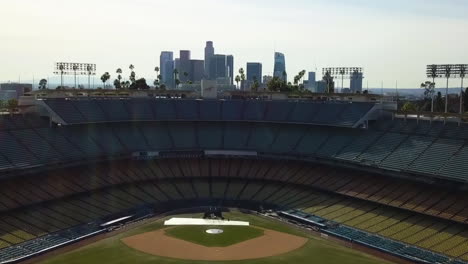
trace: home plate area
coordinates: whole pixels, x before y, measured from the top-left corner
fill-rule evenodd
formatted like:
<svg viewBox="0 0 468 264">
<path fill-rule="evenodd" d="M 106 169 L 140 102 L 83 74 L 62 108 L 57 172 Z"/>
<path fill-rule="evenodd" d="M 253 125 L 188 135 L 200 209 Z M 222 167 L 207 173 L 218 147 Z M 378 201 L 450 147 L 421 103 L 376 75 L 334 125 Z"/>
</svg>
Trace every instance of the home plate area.
<svg viewBox="0 0 468 264">
<path fill-rule="evenodd" d="M 187 260 L 219 261 L 228 260 L 239 260 L 256 259 L 280 255 L 299 249 L 307 243 L 309 239 L 267 229 L 250 226 L 248 222 L 211 219 L 179 218 L 174 218 L 165 222 L 166 228 L 161 230 L 140 234 L 122 239 L 122 242 L 134 249 L 149 254 L 164 257 Z"/>
</svg>

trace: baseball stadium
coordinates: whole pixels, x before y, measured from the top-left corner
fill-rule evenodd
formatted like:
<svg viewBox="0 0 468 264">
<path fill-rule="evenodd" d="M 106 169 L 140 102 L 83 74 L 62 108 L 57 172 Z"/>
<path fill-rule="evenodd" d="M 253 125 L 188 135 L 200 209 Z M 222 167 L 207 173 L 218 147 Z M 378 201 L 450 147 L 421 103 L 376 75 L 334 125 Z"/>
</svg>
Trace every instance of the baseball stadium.
<svg viewBox="0 0 468 264">
<path fill-rule="evenodd" d="M 0 263 L 162 263 L 166 264 L 205 263 L 240 263 L 251 264 L 298 263 L 430 263 L 459 264 L 468 263 L 468 125 L 449 116 L 408 115 L 397 112 L 395 103 L 376 100 L 367 95 L 365 100 L 320 100 L 228 97 L 224 99 L 203 100 L 184 96 L 145 94 L 140 96 L 67 94 L 62 95 L 37 93 L 21 99 L 18 113 L 0 115 Z"/>
</svg>

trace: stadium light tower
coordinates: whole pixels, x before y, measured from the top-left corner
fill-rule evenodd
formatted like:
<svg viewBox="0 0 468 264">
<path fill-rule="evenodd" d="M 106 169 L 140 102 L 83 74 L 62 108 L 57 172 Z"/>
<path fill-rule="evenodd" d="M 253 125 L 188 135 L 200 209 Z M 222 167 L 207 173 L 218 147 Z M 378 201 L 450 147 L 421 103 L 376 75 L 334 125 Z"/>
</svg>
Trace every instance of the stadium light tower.
<svg viewBox="0 0 468 264">
<path fill-rule="evenodd" d="M 96 64 L 82 63 L 72 63 L 58 62 L 57 64 L 56 62 L 54 74 L 60 75 L 61 77 L 61 86 L 63 89 L 63 76 L 66 75 L 74 75 L 75 81 L 75 88 L 77 88 L 77 75 L 88 75 L 88 87 L 90 83 L 89 79 L 91 75 L 95 75 L 96 73 Z"/>
<path fill-rule="evenodd" d="M 460 114 L 463 114 L 463 93 L 464 83 L 464 79 L 466 75 L 466 71 L 468 67 L 468 65 L 460 65 L 460 73 L 459 73 L 461 80 L 461 84 L 460 101 Z"/>
<path fill-rule="evenodd" d="M 450 78 L 457 78 L 457 77 L 462 79 L 462 91 L 463 89 L 463 81 L 465 77 L 468 66 L 467 64 L 435 64 L 427 66 L 427 73 L 426 71 L 428 77 L 433 79 L 435 84 L 435 78 L 446 78 L 447 82 L 446 90 L 445 113 L 448 113 L 448 103 L 449 81 Z M 461 100 L 461 104 L 462 106 L 462 98 Z M 461 112 L 463 110 L 461 106 Z"/>
<path fill-rule="evenodd" d="M 86 67 L 86 69 L 88 77 L 88 89 L 91 89 L 90 79 L 91 75 L 96 75 L 96 65 L 94 64 L 88 64 Z"/>
<path fill-rule="evenodd" d="M 363 68 L 359 67 L 329 67 L 323 69 L 323 75 L 326 76 L 328 72 L 330 76 L 336 79 L 337 78 L 341 78 L 342 85 L 341 86 L 341 92 L 343 91 L 344 87 L 344 79 L 352 79 L 354 75 L 355 76 L 361 76 L 358 78 L 362 78 Z"/>
</svg>

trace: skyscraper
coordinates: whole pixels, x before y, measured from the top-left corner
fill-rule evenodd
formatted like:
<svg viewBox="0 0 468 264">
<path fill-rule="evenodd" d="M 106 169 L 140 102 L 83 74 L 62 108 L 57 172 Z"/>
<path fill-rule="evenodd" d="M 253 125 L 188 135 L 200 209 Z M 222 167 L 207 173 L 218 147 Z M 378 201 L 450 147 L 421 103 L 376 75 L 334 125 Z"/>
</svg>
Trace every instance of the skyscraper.
<svg viewBox="0 0 468 264">
<path fill-rule="evenodd" d="M 228 75 L 227 68 L 227 56 L 225 55 L 214 55 L 212 56 L 211 56 L 209 65 L 210 65 L 209 73 L 210 79 L 214 80 L 223 79 L 227 79 Z"/>
<path fill-rule="evenodd" d="M 205 71 L 205 77 L 209 79 L 215 79 L 210 77 L 210 67 L 211 57 L 214 56 L 215 51 L 214 48 L 213 43 L 212 41 L 208 41 L 206 42 L 205 53 L 204 67 Z"/>
<path fill-rule="evenodd" d="M 234 59 L 233 55 L 228 55 L 227 58 L 227 68 L 228 76 L 226 77 L 230 78 L 230 85 L 233 85 L 234 79 Z"/>
<path fill-rule="evenodd" d="M 160 57 L 160 73 L 162 78 L 161 80 L 161 84 L 165 84 L 168 87 L 172 87 L 174 82 L 173 73 L 174 67 L 173 52 L 167 51 L 162 51 Z"/>
<path fill-rule="evenodd" d="M 351 74 L 350 89 L 352 93 L 354 93 L 358 92 L 362 92 L 363 88 L 363 73 L 361 72 L 354 72 Z"/>
<path fill-rule="evenodd" d="M 204 64 L 205 64 L 203 60 L 191 60 L 191 67 L 190 71 L 189 80 L 193 82 L 194 83 L 200 83 L 204 76 Z"/>
<path fill-rule="evenodd" d="M 274 63 L 274 77 L 277 77 L 283 79 L 284 81 L 288 81 L 287 80 L 285 57 L 283 53 L 275 52 Z"/>
<path fill-rule="evenodd" d="M 247 63 L 247 81 L 251 83 L 253 83 L 256 79 L 258 83 L 262 83 L 262 64 L 260 63 Z"/>
<path fill-rule="evenodd" d="M 314 72 L 309 72 L 308 75 L 308 81 L 307 88 L 308 90 L 313 92 L 317 92 L 316 85 L 316 73 Z"/>
<path fill-rule="evenodd" d="M 183 83 L 187 82 L 189 79 L 189 77 L 191 69 L 191 52 L 188 50 L 181 50 L 180 53 L 179 60 L 180 58 L 179 67 L 179 73 L 180 75 L 179 80 Z"/>
</svg>

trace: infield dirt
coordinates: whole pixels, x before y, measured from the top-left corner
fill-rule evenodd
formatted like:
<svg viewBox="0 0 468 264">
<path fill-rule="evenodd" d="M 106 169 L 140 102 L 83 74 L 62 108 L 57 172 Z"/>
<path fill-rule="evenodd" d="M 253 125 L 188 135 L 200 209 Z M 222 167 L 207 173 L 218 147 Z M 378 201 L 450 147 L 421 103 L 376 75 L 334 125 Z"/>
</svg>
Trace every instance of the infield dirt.
<svg viewBox="0 0 468 264">
<path fill-rule="evenodd" d="M 177 259 L 192 260 L 217 261 L 257 259 L 280 255 L 293 251 L 302 247 L 308 242 L 309 239 L 275 231 L 264 229 L 264 235 L 260 237 L 249 240 L 227 247 L 207 247 L 182 240 L 167 236 L 164 229 L 156 231 L 137 235 L 121 239 L 123 243 L 132 248 L 145 253 L 153 255 Z"/>
</svg>

